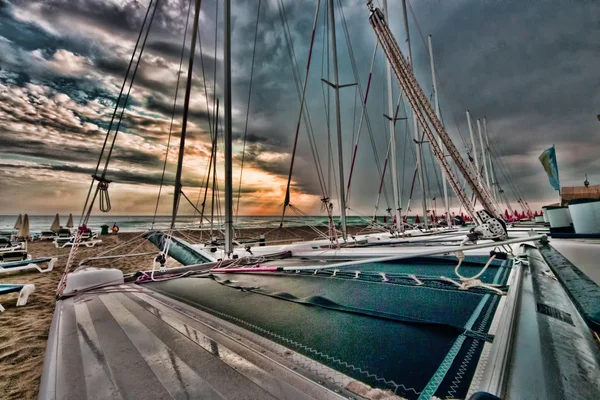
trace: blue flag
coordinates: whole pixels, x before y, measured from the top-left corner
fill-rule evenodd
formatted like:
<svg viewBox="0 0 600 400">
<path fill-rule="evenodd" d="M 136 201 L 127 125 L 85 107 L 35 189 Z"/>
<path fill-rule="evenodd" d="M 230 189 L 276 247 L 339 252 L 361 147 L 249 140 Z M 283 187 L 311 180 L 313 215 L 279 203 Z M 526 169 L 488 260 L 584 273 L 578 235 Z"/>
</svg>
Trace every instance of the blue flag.
<svg viewBox="0 0 600 400">
<path fill-rule="evenodd" d="M 550 183 L 555 190 L 560 190 L 559 174 L 558 171 L 556 155 L 554 146 L 553 146 L 545 151 L 538 157 L 543 166 L 548 176 Z"/>
</svg>

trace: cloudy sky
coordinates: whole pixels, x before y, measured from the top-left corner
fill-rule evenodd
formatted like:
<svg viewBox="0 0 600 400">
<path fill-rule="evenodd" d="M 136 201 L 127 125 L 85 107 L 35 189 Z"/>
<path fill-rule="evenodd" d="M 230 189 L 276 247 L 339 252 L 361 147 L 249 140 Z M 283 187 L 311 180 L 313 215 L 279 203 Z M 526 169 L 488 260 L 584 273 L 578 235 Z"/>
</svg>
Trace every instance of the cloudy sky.
<svg viewBox="0 0 600 400">
<path fill-rule="evenodd" d="M 408 6 L 416 74 L 426 94 L 433 93 L 425 38 L 432 33 L 443 121 L 464 157 L 469 146 L 465 110 L 470 110 L 474 118 L 487 118 L 498 180 L 513 201 L 515 187 L 533 207 L 557 200 L 557 193 L 551 188 L 536 157 L 545 149 L 555 144 L 563 186 L 582 184 L 586 172 L 592 184 L 600 181 L 600 74 L 600 3 L 591 1 L 411 0 Z M 0 214 L 74 212 L 81 210 L 127 68 L 150 0 L 0 0 Z M 233 88 L 234 180 L 237 191 L 243 152 L 244 163 L 239 213 L 243 215 L 273 215 L 281 212 L 300 104 L 298 86 L 303 81 L 317 2 L 313 0 L 235 0 L 233 6 Z M 172 134 L 159 213 L 169 213 L 172 198 L 192 21 L 186 29 L 189 0 L 153 0 L 150 13 L 157 8 L 119 130 L 107 175 L 112 181 L 110 192 L 114 214 L 153 214 L 171 130 Z M 333 95 L 320 79 L 333 80 L 327 32 L 327 1 L 322 1 L 317 20 L 317 30 L 307 89 L 307 113 L 302 122 L 292 182 L 291 203 L 310 214 L 319 213 L 323 192 L 335 199 L 337 168 Z M 194 65 L 190 113 L 184 163 L 184 192 L 194 201 L 202 194 L 211 147 L 215 98 L 222 100 L 222 1 L 203 0 L 200 19 L 200 40 Z M 362 125 L 349 205 L 353 213 L 372 214 L 379 185 L 378 163 L 382 166 L 389 134 L 385 118 L 387 97 L 383 54 L 377 52 L 368 102 L 368 117 Z M 368 22 L 368 11 L 363 0 L 335 0 L 340 84 L 358 82 L 365 89 L 376 39 Z M 361 115 L 359 89 L 355 86 L 340 90 L 345 181 Z M 401 120 L 396 127 L 397 167 L 404 205 L 408 197 L 415 161 L 411 124 Z M 390 27 L 406 51 L 400 0 L 390 0 Z M 428 196 L 440 198 L 439 175 L 425 147 Z M 222 137 L 218 138 L 217 197 L 223 198 Z M 321 186 L 308 135 L 313 134 L 323 181 Z M 421 196 L 418 183 L 412 201 L 414 212 Z M 386 196 L 391 199 L 391 182 L 386 179 Z M 193 209 L 184 203 L 180 212 L 189 214 Z M 403 106 L 399 116 L 405 116 L 409 106 Z M 394 81 L 394 99 L 400 93 Z M 178 75 L 182 76 L 176 98 Z M 183 47 L 184 62 L 179 74 Z M 387 207 L 384 195 L 380 207 Z"/>
</svg>

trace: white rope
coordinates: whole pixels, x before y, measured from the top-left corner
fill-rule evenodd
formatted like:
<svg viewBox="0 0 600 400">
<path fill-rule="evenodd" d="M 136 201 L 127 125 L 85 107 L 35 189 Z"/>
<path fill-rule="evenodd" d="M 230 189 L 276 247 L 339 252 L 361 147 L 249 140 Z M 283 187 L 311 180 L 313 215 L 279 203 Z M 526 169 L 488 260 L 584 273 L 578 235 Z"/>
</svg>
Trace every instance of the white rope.
<svg viewBox="0 0 600 400">
<path fill-rule="evenodd" d="M 440 277 L 440 279 L 451 283 L 457 286 L 461 290 L 467 290 L 479 287 L 488 289 L 502 295 L 507 294 L 498 288 L 496 284 L 487 284 L 478 279 L 488 268 L 496 257 L 496 255 L 491 256 L 485 265 L 476 275 L 469 277 L 462 276 L 459 272 L 460 267 L 465 258 L 463 251 L 459 251 L 455 253 L 459 261 L 455 268 L 454 272 L 459 279 L 459 281 L 443 276 Z"/>
</svg>

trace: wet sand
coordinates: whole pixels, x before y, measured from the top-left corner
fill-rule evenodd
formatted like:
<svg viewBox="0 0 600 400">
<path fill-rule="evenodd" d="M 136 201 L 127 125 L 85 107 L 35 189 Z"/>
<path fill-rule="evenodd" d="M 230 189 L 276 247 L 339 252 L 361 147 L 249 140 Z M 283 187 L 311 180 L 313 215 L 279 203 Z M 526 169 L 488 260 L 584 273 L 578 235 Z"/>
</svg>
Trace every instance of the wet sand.
<svg viewBox="0 0 600 400">
<path fill-rule="evenodd" d="M 57 285 L 64 271 L 70 248 L 56 249 L 51 241 L 37 241 L 29 243 L 28 249 L 32 257 L 58 257 L 58 261 L 55 265 L 53 271 L 48 273 L 28 272 L 17 274 L 0 274 L 0 283 L 33 283 L 37 289 L 29 298 L 27 305 L 22 307 L 15 307 L 18 294 L 2 295 L 0 301 L 7 311 L 0 313 L 0 399 L 33 399 L 37 397 L 47 340 L 55 304 L 55 296 Z M 97 256 L 112 249 L 107 255 L 153 252 L 155 254 L 127 258 L 93 261 L 87 265 L 111 267 L 118 268 L 128 273 L 151 268 L 153 258 L 157 251 L 153 245 L 143 240 L 140 233 L 121 233 L 116 235 L 101 236 L 103 243 L 93 248 L 80 248 L 72 268 L 75 268 L 81 259 Z M 236 232 L 236 237 L 241 241 L 256 241 L 264 233 L 267 243 L 282 244 L 294 241 L 315 239 L 319 235 L 309 227 L 295 227 L 278 229 L 249 229 Z M 200 238 L 207 240 L 211 235 L 206 232 L 192 232 L 188 231 L 179 233 L 180 238 L 186 238 L 191 242 L 198 242 Z M 351 227 L 349 234 L 357 233 L 361 228 Z"/>
</svg>

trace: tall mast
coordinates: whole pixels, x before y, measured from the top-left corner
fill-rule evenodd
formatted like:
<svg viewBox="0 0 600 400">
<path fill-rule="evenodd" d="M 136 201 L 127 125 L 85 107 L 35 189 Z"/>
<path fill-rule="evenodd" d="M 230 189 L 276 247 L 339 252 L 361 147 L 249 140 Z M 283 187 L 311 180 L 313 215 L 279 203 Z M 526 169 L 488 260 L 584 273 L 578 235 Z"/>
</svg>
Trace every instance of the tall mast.
<svg viewBox="0 0 600 400">
<path fill-rule="evenodd" d="M 195 0 L 195 9 L 193 29 L 188 67 L 183 113 L 182 130 L 180 140 L 178 160 L 175 183 L 175 188 L 171 223 L 170 230 L 174 229 L 182 188 L 181 179 L 186 136 L 188 115 L 189 109 L 194 60 L 200 10 L 201 0 Z"/>
<path fill-rule="evenodd" d="M 488 171 L 486 156 L 486 152 L 482 134 L 481 125 L 481 123 L 479 119 L 477 121 L 478 132 L 480 143 L 480 145 L 482 149 L 482 162 L 484 166 L 485 175 L 487 187 L 491 190 L 490 181 Z"/>
<path fill-rule="evenodd" d="M 432 37 L 430 34 L 428 37 L 428 43 L 430 59 L 432 78 L 433 87 L 434 93 L 434 104 L 436 116 L 441 120 L 438 94 L 434 60 L 432 42 Z M 446 220 L 447 224 L 451 224 L 450 214 L 449 209 L 449 201 L 447 187 L 447 179 L 444 173 L 443 169 L 440 165 L 440 169 L 442 174 L 443 191 L 445 208 Z M 439 145 L 442 150 L 444 149 L 442 140 L 441 136 L 438 136 L 439 141 Z"/>
<path fill-rule="evenodd" d="M 224 108 L 224 125 L 225 187 L 225 251 L 228 256 L 233 252 L 233 192 L 232 169 L 232 121 L 231 110 L 232 106 L 231 89 L 231 35 L 230 28 L 231 0 L 225 0 L 224 5 Z"/>
<path fill-rule="evenodd" d="M 497 183 L 498 185 L 497 179 L 493 165 L 489 142 L 489 137 L 487 131 L 487 126 L 486 119 L 484 116 L 483 121 L 483 127 L 488 157 L 490 169 L 490 174 L 492 187 L 491 188 L 495 201 L 498 202 L 497 191 L 498 193 L 497 187 Z"/>
<path fill-rule="evenodd" d="M 421 189 L 422 198 L 423 218 L 425 229 L 428 229 L 427 206 L 427 197 L 425 191 L 425 180 L 422 162 L 422 145 L 421 138 L 419 134 L 419 128 L 415 112 L 413 110 L 413 130 L 416 149 L 416 161 Z M 411 71 L 414 71 L 412 52 L 410 38 L 406 0 L 402 0 L 402 4 L 404 21 L 405 32 L 407 40 L 408 52 L 408 61 L 410 65 Z"/>
<path fill-rule="evenodd" d="M 482 186 L 481 177 L 480 173 L 479 172 L 479 164 L 477 156 L 477 151 L 475 143 L 472 125 L 471 117 L 469 112 L 467 109 L 466 114 L 469 131 L 472 147 L 472 156 L 474 160 L 475 166 L 475 174 L 477 182 L 480 187 Z"/>
<path fill-rule="evenodd" d="M 340 110 L 339 89 L 340 89 L 338 77 L 337 51 L 336 42 L 335 16 L 334 9 L 334 0 L 329 0 L 329 6 L 331 33 L 331 38 L 333 61 L 333 65 L 334 81 L 332 85 L 335 91 L 336 119 L 338 154 L 339 187 L 340 205 L 341 209 L 340 211 L 342 235 L 345 242 L 347 238 L 346 217 L 345 186 L 343 162 L 342 139 L 341 130 L 341 117 Z"/>
<path fill-rule="evenodd" d="M 389 62 L 386 65 L 386 71 L 388 94 L 388 112 L 389 120 L 388 118 L 390 137 L 390 150 L 391 172 L 393 196 L 393 206 L 396 223 L 396 229 L 398 232 L 402 231 L 403 222 L 401 218 L 400 208 L 401 200 L 399 196 L 397 173 L 396 148 L 395 135 L 394 111 L 392 87 L 392 81 L 391 66 Z M 383 5 L 384 13 L 386 21 L 389 21 L 388 14 L 387 0 L 384 0 Z"/>
</svg>

